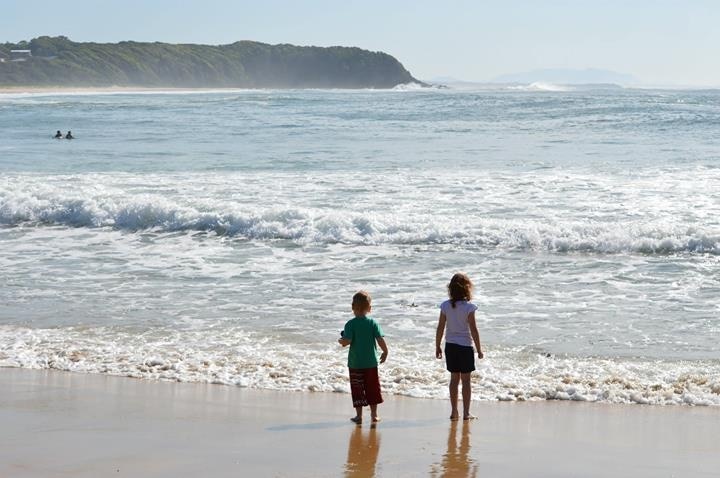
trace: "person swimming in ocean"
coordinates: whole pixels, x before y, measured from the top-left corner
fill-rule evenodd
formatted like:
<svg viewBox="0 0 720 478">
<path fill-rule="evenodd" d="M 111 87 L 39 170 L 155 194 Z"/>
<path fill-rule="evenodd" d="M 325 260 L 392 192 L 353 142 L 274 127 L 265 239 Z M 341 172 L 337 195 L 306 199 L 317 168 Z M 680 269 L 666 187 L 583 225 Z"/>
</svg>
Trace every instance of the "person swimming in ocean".
<svg viewBox="0 0 720 478">
<path fill-rule="evenodd" d="M 74 137 L 71 132 L 72 131 L 68 131 L 65 137 L 65 139 L 74 139 Z"/>
<path fill-rule="evenodd" d="M 57 130 L 56 135 L 55 133 L 54 139 L 62 139 L 63 137 L 63 136 L 60 130 Z"/>
</svg>

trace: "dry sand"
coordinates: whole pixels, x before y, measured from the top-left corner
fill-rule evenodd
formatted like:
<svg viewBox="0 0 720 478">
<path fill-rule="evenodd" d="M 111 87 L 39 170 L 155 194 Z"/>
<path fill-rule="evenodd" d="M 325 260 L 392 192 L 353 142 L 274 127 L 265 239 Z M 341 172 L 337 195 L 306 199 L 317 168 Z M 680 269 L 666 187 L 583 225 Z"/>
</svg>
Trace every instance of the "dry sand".
<svg viewBox="0 0 720 478">
<path fill-rule="evenodd" d="M 106 376 L 0 368 L 0 477 L 146 477 L 374 476 L 593 477 L 718 477 L 720 460 L 720 408 L 625 406 L 563 402 L 475 403 L 472 410 L 480 418 L 471 422 L 450 423 L 447 402 L 389 396 L 379 408 L 384 420 L 374 429 L 367 422 L 358 428 L 348 420 L 353 411 L 348 394 L 258 391 L 217 385 L 157 382 Z"/>
</svg>

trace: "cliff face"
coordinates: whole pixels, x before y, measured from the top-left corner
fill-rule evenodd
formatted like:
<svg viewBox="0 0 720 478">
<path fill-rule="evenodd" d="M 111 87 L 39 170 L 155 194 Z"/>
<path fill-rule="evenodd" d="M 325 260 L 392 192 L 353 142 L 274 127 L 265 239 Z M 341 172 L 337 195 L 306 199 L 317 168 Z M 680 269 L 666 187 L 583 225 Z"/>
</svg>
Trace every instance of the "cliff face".
<svg viewBox="0 0 720 478">
<path fill-rule="evenodd" d="M 273 45 L 249 41 L 217 46 L 186 44 L 123 42 L 114 44 L 76 43 L 64 37 L 40 37 L 27 42 L 0 44 L 0 58 L 6 58 L 0 65 L 0 86 L 133 86 L 156 87 L 229 87 L 252 88 L 389 88 L 406 83 L 420 83 L 393 57 L 385 53 L 346 47 L 303 47 L 285 44 Z M 10 49 L 30 49 L 33 57 L 12 62 Z"/>
</svg>

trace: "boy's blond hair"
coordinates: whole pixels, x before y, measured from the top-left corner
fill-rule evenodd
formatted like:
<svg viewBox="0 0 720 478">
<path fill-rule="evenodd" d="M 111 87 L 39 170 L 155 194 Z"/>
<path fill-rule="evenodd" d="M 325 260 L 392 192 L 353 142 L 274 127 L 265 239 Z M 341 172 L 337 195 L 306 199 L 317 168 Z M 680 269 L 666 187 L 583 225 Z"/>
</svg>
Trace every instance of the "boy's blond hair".
<svg viewBox="0 0 720 478">
<path fill-rule="evenodd" d="M 370 308 L 372 299 L 368 291 L 361 290 L 354 294 L 352 302 L 352 307 L 359 307 L 363 309 L 367 309 Z"/>
</svg>

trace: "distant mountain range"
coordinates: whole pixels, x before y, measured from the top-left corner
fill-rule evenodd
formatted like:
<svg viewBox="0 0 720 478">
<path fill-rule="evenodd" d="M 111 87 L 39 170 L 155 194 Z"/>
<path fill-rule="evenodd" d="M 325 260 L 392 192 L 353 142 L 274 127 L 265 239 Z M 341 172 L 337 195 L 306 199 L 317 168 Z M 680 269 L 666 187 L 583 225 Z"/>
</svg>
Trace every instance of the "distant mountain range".
<svg viewBox="0 0 720 478">
<path fill-rule="evenodd" d="M 625 86 L 636 85 L 640 83 L 634 76 L 609 70 L 595 69 L 539 69 L 525 72 L 501 75 L 486 82 L 472 82 L 446 76 L 433 78 L 430 83 L 466 85 L 501 84 L 529 85 L 536 84 L 575 85 L 616 85 Z"/>
<path fill-rule="evenodd" d="M 286 44 L 272 45 L 250 41 L 244 41 L 218 46 L 190 44 L 146 43 L 127 41 L 116 43 L 77 43 L 65 37 L 49 37 L 45 36 L 22 42 L 0 44 L 0 86 L 60 86 L 83 87 L 125 86 L 146 87 L 175 87 L 302 88 L 388 88 L 409 83 L 423 84 L 412 76 L 397 59 L 383 52 L 374 52 L 352 47 L 305 47 Z"/>
<path fill-rule="evenodd" d="M 497 83 L 515 83 L 528 84 L 540 82 L 566 85 L 581 84 L 607 84 L 630 85 L 637 84 L 638 80 L 631 75 L 608 70 L 596 69 L 540 69 L 518 73 L 502 75 L 493 79 L 492 82 Z"/>
</svg>

